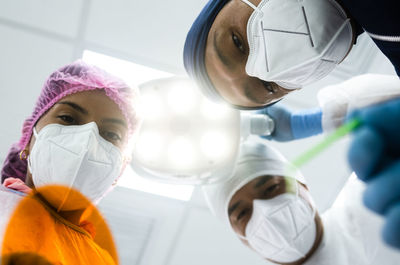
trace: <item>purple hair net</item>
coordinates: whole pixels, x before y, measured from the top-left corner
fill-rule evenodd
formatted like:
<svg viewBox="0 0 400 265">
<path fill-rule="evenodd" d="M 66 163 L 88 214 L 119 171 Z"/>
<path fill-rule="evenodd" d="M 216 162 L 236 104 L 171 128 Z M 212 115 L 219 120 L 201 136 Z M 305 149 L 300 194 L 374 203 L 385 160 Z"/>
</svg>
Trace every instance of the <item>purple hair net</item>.
<svg viewBox="0 0 400 265">
<path fill-rule="evenodd" d="M 56 103 L 64 97 L 79 92 L 99 89 L 103 89 L 108 97 L 118 105 L 127 121 L 129 136 L 131 137 L 138 127 L 139 121 L 135 107 L 137 99 L 138 93 L 136 89 L 131 88 L 120 79 L 111 75 L 103 70 L 79 60 L 71 64 L 67 65 L 52 73 L 46 81 L 31 116 L 26 119 L 23 125 L 22 131 L 22 135 L 18 143 L 14 144 L 9 151 L 3 166 L 1 173 L 1 183 L 8 177 L 13 177 L 25 180 L 27 169 L 27 164 L 26 160 L 21 160 L 19 157 L 20 152 L 24 149 L 29 142 L 32 134 L 33 128 L 38 120 Z"/>
</svg>

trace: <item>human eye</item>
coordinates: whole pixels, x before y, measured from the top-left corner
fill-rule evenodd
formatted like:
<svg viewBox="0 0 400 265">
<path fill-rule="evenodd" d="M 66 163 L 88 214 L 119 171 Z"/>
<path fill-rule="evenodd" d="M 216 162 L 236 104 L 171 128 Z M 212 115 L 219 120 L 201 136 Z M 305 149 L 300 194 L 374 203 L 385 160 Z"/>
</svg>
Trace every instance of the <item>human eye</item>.
<svg viewBox="0 0 400 265">
<path fill-rule="evenodd" d="M 264 190 L 263 195 L 265 196 L 272 195 L 275 191 L 279 190 L 280 186 L 280 184 L 279 183 L 275 183 L 275 184 L 270 185 Z"/>
<path fill-rule="evenodd" d="M 262 81 L 261 81 L 264 87 L 268 92 L 271 96 L 271 94 L 275 94 L 277 91 L 277 89 L 275 88 L 273 83 L 272 82 Z"/>
<path fill-rule="evenodd" d="M 68 125 L 71 125 L 76 124 L 76 119 L 70 115 L 65 114 L 63 115 L 58 115 L 57 118 L 63 122 L 61 123 L 64 123 Z"/>
<path fill-rule="evenodd" d="M 122 137 L 117 133 L 110 131 L 104 131 L 102 134 L 102 135 L 105 139 L 106 140 L 110 142 L 115 144 L 116 143 L 120 142 L 122 139 Z"/>
<path fill-rule="evenodd" d="M 245 48 L 241 40 L 236 34 L 232 34 L 232 40 L 234 44 L 239 50 L 241 53 L 245 53 Z"/>
<path fill-rule="evenodd" d="M 249 209 L 245 208 L 243 209 L 239 212 L 239 213 L 236 218 L 237 221 L 239 221 L 249 213 Z"/>
</svg>

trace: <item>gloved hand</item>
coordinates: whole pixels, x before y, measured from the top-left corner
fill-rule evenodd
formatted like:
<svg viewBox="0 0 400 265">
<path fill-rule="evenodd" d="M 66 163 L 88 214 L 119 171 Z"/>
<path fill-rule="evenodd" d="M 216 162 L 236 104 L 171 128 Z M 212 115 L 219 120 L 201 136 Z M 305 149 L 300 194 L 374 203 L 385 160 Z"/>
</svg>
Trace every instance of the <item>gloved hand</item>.
<svg viewBox="0 0 400 265">
<path fill-rule="evenodd" d="M 348 154 L 348 159 L 351 167 L 360 179 L 367 183 L 367 188 L 363 197 L 364 203 L 368 208 L 377 213 L 385 216 L 385 224 L 383 230 L 383 238 L 389 244 L 400 249 L 400 99 L 397 99 L 356 111 L 348 118 L 357 118 L 361 120 L 361 125 L 354 133 L 354 138 L 350 146 Z"/>
<path fill-rule="evenodd" d="M 274 105 L 257 111 L 257 113 L 262 114 L 266 114 L 273 120 L 275 124 L 275 128 L 273 132 L 270 136 L 261 136 L 264 138 L 269 140 L 284 141 L 289 141 L 303 138 L 322 133 L 322 127 L 321 123 L 322 113 L 320 108 L 298 111 L 293 112 L 280 103 Z"/>
</svg>

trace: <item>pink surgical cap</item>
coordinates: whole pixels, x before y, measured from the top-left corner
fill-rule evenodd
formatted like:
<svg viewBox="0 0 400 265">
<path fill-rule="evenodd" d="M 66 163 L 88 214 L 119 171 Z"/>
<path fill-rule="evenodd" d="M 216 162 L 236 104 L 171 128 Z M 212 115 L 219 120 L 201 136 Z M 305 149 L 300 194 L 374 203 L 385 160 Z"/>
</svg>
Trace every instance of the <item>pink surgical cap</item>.
<svg viewBox="0 0 400 265">
<path fill-rule="evenodd" d="M 131 88 L 120 79 L 111 75 L 103 70 L 79 60 L 71 64 L 67 65 L 52 73 L 46 81 L 31 116 L 26 119 L 23 125 L 22 131 L 22 135 L 18 143 L 14 144 L 9 151 L 2 169 L 2 181 L 9 177 L 19 178 L 25 180 L 27 169 L 27 165 L 26 161 L 19 158 L 19 154 L 26 146 L 29 142 L 32 134 L 33 128 L 42 115 L 46 113 L 53 105 L 66 96 L 79 92 L 99 89 L 103 89 L 108 97 L 118 105 L 127 121 L 129 136 L 133 135 L 137 128 L 139 123 L 138 117 L 135 109 L 138 93 L 136 89 Z"/>
</svg>

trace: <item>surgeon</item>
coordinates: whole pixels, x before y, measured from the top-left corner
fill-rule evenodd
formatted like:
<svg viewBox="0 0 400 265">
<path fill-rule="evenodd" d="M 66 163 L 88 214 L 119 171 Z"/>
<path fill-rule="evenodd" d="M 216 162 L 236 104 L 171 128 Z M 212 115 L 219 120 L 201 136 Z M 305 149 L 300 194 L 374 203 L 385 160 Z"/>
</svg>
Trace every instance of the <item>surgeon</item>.
<svg viewBox="0 0 400 265">
<path fill-rule="evenodd" d="M 391 60 L 398 74 L 400 73 L 400 19 L 397 13 L 400 7 L 400 2 L 393 0 L 378 2 L 371 0 L 302 0 L 210 0 L 198 16 L 188 33 L 184 49 L 184 65 L 189 75 L 198 83 L 204 94 L 214 101 L 226 102 L 234 107 L 242 109 L 260 109 L 277 102 L 288 94 L 316 81 L 327 75 L 346 58 L 361 32 L 366 31 L 385 55 Z"/>
<path fill-rule="evenodd" d="M 24 122 L 19 142 L 12 146 L 4 163 L 1 173 L 3 186 L 0 190 L 0 208 L 1 212 L 0 227 L 1 256 L 7 258 L 19 253 L 33 253 L 53 264 L 118 264 L 118 259 L 111 235 L 105 222 L 94 206 L 115 184 L 129 160 L 130 148 L 140 122 L 136 111 L 138 95 L 138 91 L 128 86 L 121 80 L 96 67 L 87 64 L 82 61 L 76 61 L 52 73 L 45 83 L 32 114 Z"/>
<path fill-rule="evenodd" d="M 230 226 L 242 243 L 270 262 L 281 264 L 335 265 L 398 264 L 400 258 L 400 254 L 382 243 L 379 239 L 379 231 L 382 221 L 379 217 L 365 209 L 361 202 L 361 193 L 364 189 L 364 185 L 355 178 L 351 178 L 341 192 L 331 208 L 321 215 L 317 211 L 302 174 L 291 166 L 281 154 L 261 140 L 255 141 L 246 141 L 242 146 L 236 170 L 233 177 L 225 182 L 204 187 L 205 196 L 212 211 L 217 217 Z"/>
</svg>

